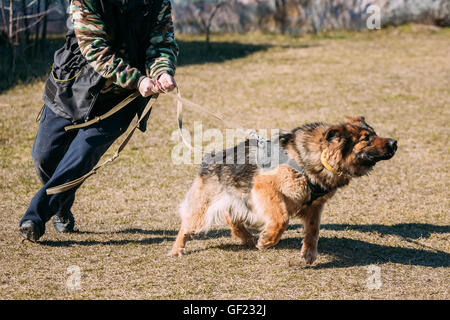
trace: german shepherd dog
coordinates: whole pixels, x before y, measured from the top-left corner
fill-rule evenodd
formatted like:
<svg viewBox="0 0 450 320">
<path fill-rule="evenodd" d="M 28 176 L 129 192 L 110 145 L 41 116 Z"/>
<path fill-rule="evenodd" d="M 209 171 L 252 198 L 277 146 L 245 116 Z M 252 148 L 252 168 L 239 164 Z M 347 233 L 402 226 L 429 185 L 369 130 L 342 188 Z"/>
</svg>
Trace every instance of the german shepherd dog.
<svg viewBox="0 0 450 320">
<path fill-rule="evenodd" d="M 364 117 L 347 117 L 343 123 L 335 125 L 323 123 L 312 123 L 301 126 L 279 136 L 279 147 L 295 165 L 283 163 L 269 169 L 250 163 L 240 164 L 212 163 L 204 160 L 192 185 L 180 206 L 181 226 L 170 255 L 179 256 L 185 253 L 185 245 L 190 235 L 207 231 L 213 223 L 227 223 L 231 228 L 232 236 L 239 239 L 246 245 L 254 245 L 261 250 L 275 246 L 288 226 L 289 219 L 296 216 L 301 218 L 304 226 L 304 236 L 301 252 L 301 257 L 307 265 L 313 263 L 317 256 L 317 248 L 321 215 L 325 202 L 332 197 L 339 188 L 347 185 L 353 177 L 358 177 L 368 174 L 378 161 L 391 159 L 397 150 L 397 140 L 379 137 L 371 126 L 366 123 Z M 249 159 L 251 144 L 248 139 L 245 143 L 246 159 Z M 257 239 L 246 228 L 258 229 L 260 233 Z"/>
</svg>

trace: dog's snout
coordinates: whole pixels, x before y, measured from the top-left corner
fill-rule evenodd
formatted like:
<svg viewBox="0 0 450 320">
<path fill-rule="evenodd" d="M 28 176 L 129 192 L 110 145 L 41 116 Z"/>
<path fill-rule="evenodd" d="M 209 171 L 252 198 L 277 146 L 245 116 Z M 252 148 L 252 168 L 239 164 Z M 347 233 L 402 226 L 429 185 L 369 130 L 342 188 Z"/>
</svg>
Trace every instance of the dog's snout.
<svg viewBox="0 0 450 320">
<path fill-rule="evenodd" d="M 393 139 L 389 139 L 388 144 L 390 149 L 394 152 L 397 150 L 397 140 Z"/>
</svg>

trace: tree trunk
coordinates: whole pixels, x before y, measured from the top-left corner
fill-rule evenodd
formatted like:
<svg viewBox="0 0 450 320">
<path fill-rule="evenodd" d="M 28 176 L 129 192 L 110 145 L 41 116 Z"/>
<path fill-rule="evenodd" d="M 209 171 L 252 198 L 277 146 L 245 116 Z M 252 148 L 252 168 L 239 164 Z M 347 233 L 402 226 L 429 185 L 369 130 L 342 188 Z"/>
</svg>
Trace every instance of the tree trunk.
<svg viewBox="0 0 450 320">
<path fill-rule="evenodd" d="M 39 40 L 40 22 L 38 22 L 35 27 L 35 33 L 34 44 L 33 55 L 36 57 L 39 51 Z M 37 8 L 36 10 L 37 18 L 39 18 L 39 15 L 41 11 L 41 0 L 37 0 Z"/>
<path fill-rule="evenodd" d="M 279 25 L 281 34 L 285 34 L 286 33 L 287 25 L 287 13 L 288 15 L 287 9 L 287 5 L 286 0 L 275 0 L 275 8 L 276 6 L 275 19 L 276 21 Z"/>
<path fill-rule="evenodd" d="M 12 81 L 13 76 L 15 72 L 16 56 L 15 58 L 16 53 L 15 46 L 14 32 L 13 34 L 14 28 L 14 22 L 13 17 L 14 19 L 13 10 L 13 0 L 9 0 L 9 19 L 8 32 L 9 60 L 9 64 L 11 67 L 11 71 L 9 75 L 10 79 L 8 80 Z"/>
<path fill-rule="evenodd" d="M 210 37 L 210 27 L 212 26 L 208 25 L 207 24 L 205 32 L 206 36 L 206 42 L 207 50 L 211 50 L 212 46 L 211 48 Z"/>
<path fill-rule="evenodd" d="M 210 50 L 211 50 L 210 38 L 210 34 L 212 22 L 214 18 L 214 17 L 220 8 L 225 5 L 225 1 L 221 1 L 223 2 L 219 2 L 214 8 L 205 24 L 206 41 L 207 49 Z"/>
<path fill-rule="evenodd" d="M 22 0 L 22 10 L 24 18 L 23 20 L 25 31 L 25 38 L 24 36 L 25 42 L 25 47 L 27 48 L 29 43 L 30 37 L 30 31 L 28 27 L 28 21 L 27 17 L 28 13 L 27 7 L 26 0 Z"/>
<path fill-rule="evenodd" d="M 40 43 L 40 50 L 42 53 L 44 52 L 46 47 L 47 29 L 48 16 L 46 13 L 48 9 L 49 5 L 49 0 L 44 0 L 44 11 L 45 15 L 43 19 L 43 23 L 42 32 Z"/>
<path fill-rule="evenodd" d="M 13 0 L 9 0 L 9 14 L 8 31 L 8 38 L 10 42 L 11 43 L 12 43 L 13 35 L 13 23 L 14 25 L 13 16 Z"/>
</svg>

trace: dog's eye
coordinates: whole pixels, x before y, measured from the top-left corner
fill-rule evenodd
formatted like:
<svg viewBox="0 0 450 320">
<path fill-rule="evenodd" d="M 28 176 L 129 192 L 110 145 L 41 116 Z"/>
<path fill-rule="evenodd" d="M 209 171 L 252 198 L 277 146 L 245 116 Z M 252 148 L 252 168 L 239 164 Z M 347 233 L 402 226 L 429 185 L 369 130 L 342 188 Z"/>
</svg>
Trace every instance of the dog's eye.
<svg viewBox="0 0 450 320">
<path fill-rule="evenodd" d="M 371 136 L 369 135 L 367 135 L 360 140 L 362 141 L 370 141 L 371 140 Z"/>
</svg>

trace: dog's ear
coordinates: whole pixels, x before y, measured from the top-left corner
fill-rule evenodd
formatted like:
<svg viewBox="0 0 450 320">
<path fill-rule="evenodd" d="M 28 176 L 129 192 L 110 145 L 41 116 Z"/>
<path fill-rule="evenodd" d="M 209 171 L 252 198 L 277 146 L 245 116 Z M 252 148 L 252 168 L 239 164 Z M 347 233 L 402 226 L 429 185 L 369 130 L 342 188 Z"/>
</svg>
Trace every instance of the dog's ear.
<svg viewBox="0 0 450 320">
<path fill-rule="evenodd" d="M 368 130 L 370 130 L 374 132 L 375 134 L 375 130 L 369 125 L 368 125 L 363 116 L 349 117 L 348 116 L 345 118 L 345 122 L 348 123 L 359 126 Z"/>
<path fill-rule="evenodd" d="M 342 135 L 341 130 L 335 127 L 331 127 L 325 131 L 323 135 L 326 141 L 331 142 L 332 140 L 339 139 L 341 136 Z"/>
<path fill-rule="evenodd" d="M 368 124 L 365 121 L 365 120 L 364 116 L 354 116 L 352 117 L 348 116 L 346 117 L 345 118 L 345 122 L 354 124 L 363 126 Z"/>
</svg>

